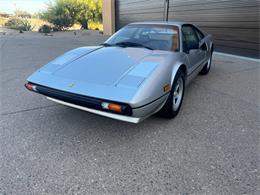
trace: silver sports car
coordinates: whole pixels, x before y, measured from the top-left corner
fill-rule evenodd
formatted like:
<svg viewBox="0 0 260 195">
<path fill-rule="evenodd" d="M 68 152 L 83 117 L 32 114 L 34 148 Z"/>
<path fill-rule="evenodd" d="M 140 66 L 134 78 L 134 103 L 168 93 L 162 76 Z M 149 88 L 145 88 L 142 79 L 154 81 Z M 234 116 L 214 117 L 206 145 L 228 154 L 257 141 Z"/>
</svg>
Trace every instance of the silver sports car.
<svg viewBox="0 0 260 195">
<path fill-rule="evenodd" d="M 30 90 L 46 96 L 48 99 L 58 103 L 104 116 L 120 120 L 134 123 L 138 123 L 151 115 L 158 113 L 165 117 L 172 118 L 176 116 L 180 109 L 184 95 L 185 87 L 198 73 L 204 75 L 209 72 L 211 65 L 214 46 L 212 36 L 204 32 L 196 26 L 192 24 L 181 22 L 143 22 L 129 24 L 117 32 L 104 43 L 100 46 L 84 47 L 74 49 L 57 58 L 44 66 L 30 76 L 27 80 L 25 87 Z"/>
</svg>

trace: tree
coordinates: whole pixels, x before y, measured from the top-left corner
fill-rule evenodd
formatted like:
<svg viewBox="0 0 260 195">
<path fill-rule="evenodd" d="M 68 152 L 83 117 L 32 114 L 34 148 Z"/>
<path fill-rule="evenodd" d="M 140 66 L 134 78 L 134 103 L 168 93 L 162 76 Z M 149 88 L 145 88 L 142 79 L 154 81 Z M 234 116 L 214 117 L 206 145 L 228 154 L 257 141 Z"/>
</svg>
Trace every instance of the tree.
<svg viewBox="0 0 260 195">
<path fill-rule="evenodd" d="M 50 3 L 49 2 L 47 11 L 46 11 L 41 14 L 41 18 L 42 18 L 55 25 L 59 30 L 63 30 L 70 27 L 74 24 L 78 22 L 82 25 L 82 27 L 86 29 L 87 27 L 88 20 L 95 21 L 101 21 L 102 17 L 102 1 L 100 0 L 55 0 L 54 3 Z"/>
<path fill-rule="evenodd" d="M 70 27 L 75 23 L 75 19 L 71 13 L 70 9 L 68 9 L 69 6 L 67 2 L 69 1 L 65 0 L 57 0 L 53 3 L 50 3 L 49 2 L 47 11 L 44 12 L 40 14 L 42 19 L 44 19 L 51 23 L 55 25 L 55 27 L 59 30 L 64 30 Z"/>
<path fill-rule="evenodd" d="M 88 14 L 89 19 L 91 19 L 93 21 L 99 21 L 99 23 L 102 19 L 102 1 L 100 0 L 88 0 L 89 2 L 89 16 Z"/>
</svg>

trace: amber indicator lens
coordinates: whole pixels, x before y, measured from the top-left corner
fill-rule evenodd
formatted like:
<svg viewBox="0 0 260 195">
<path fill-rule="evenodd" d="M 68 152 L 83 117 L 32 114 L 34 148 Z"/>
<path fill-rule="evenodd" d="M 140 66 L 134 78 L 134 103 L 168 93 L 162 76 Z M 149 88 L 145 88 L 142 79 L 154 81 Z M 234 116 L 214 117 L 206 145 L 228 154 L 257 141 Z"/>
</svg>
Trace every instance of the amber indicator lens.
<svg viewBox="0 0 260 195">
<path fill-rule="evenodd" d="M 164 92 L 169 92 L 171 89 L 171 85 L 170 84 L 166 84 L 163 88 Z"/>
<path fill-rule="evenodd" d="M 107 109 L 112 111 L 119 112 L 121 113 L 122 111 L 122 106 L 117 104 L 111 103 L 102 102 L 101 106 L 102 106 L 103 109 Z"/>
<path fill-rule="evenodd" d="M 33 85 L 28 83 L 26 83 L 25 86 L 27 89 L 33 91 Z"/>
</svg>

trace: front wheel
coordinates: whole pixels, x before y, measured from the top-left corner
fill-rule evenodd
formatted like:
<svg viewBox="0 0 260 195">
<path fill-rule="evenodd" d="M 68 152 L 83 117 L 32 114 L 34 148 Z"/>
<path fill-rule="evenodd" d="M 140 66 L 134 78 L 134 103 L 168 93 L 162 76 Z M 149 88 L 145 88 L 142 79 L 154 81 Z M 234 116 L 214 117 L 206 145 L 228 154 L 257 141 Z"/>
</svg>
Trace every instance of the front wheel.
<svg viewBox="0 0 260 195">
<path fill-rule="evenodd" d="M 185 87 L 185 76 L 182 70 L 178 70 L 178 71 L 176 74 L 170 93 L 166 102 L 162 109 L 159 112 L 160 115 L 164 117 L 170 118 L 174 118 L 178 113 L 181 107 L 184 95 Z"/>
</svg>

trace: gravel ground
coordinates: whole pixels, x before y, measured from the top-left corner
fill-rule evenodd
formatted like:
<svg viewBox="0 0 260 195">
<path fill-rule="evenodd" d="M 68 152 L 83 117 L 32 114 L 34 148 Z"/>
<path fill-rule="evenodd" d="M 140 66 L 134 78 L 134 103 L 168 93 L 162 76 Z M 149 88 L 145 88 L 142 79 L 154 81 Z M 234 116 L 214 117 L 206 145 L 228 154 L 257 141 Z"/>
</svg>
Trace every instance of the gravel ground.
<svg viewBox="0 0 260 195">
<path fill-rule="evenodd" d="M 30 33 L 6 35 L 0 35 L 0 77 L 1 81 L 0 94 L 0 114 L 0 194 L 147 194 L 259 194 L 260 175 L 259 170 L 260 84 L 260 67 L 259 62 L 234 58 L 215 54 L 213 58 L 213 64 L 210 74 L 206 76 L 198 76 L 192 84 L 187 88 L 182 109 L 177 117 L 173 120 L 168 120 L 153 116 L 138 125 L 130 124 L 106 118 L 56 104 L 47 100 L 43 96 L 29 92 L 23 87 L 26 77 L 52 59 L 70 49 L 86 45 L 97 45 L 107 38 L 101 35 L 90 33 L 58 33 L 53 36 L 44 36 L 37 33 Z"/>
</svg>

